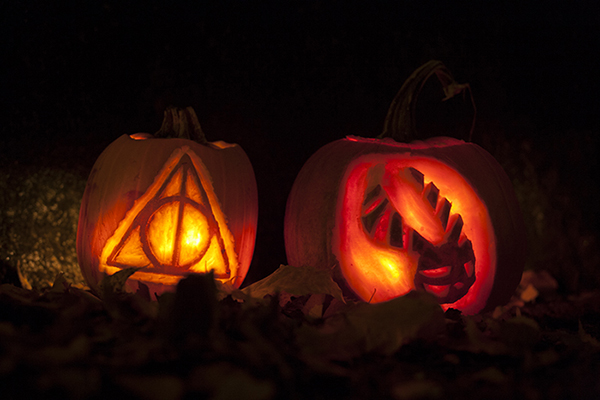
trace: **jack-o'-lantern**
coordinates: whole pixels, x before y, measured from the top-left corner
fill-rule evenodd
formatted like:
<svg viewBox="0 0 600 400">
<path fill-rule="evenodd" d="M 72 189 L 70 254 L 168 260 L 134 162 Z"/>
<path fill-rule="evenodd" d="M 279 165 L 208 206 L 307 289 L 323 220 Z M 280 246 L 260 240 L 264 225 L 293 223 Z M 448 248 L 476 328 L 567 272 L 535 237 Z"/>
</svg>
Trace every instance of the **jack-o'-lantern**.
<svg viewBox="0 0 600 400">
<path fill-rule="evenodd" d="M 84 276 L 91 287 L 95 288 L 103 276 L 113 274 L 126 268 L 140 268 L 129 280 L 132 289 L 136 289 L 136 281 L 146 284 L 153 294 L 173 289 L 180 279 L 190 273 L 204 273 L 212 270 L 216 279 L 236 287 L 240 286 L 248 271 L 255 243 L 258 205 L 256 183 L 252 167 L 244 151 L 238 145 L 221 142 L 207 142 L 193 110 L 189 108 L 182 110 L 167 108 L 161 129 L 154 135 L 140 133 L 122 136 L 105 149 L 96 162 L 88 180 L 81 205 L 77 239 L 78 260 Z"/>
<path fill-rule="evenodd" d="M 285 241 L 288 263 L 299 267 L 307 265 L 332 269 L 334 277 L 348 293 L 356 295 L 364 301 L 381 302 L 403 295 L 413 290 L 424 290 L 433 294 L 445 310 L 451 307 L 472 315 L 508 301 L 516 288 L 523 270 L 525 251 L 524 229 L 520 209 L 510 181 L 500 165 L 488 152 L 475 144 L 448 137 L 440 137 L 409 143 L 402 143 L 390 137 L 373 139 L 350 136 L 323 146 L 306 162 L 296 179 L 288 200 L 285 217 Z M 384 133 L 401 138 L 414 133 L 414 109 L 419 92 L 425 81 L 435 73 L 447 91 L 464 91 L 467 86 L 456 84 L 441 62 L 429 62 L 417 70 L 407 81 L 390 107 Z"/>
</svg>

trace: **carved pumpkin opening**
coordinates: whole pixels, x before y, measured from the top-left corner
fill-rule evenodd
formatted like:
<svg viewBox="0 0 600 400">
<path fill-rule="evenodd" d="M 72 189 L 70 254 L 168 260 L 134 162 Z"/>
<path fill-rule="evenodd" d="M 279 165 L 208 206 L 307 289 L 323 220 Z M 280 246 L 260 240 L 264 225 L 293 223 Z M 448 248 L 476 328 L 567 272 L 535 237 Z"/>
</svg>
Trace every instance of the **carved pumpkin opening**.
<svg viewBox="0 0 600 400">
<path fill-rule="evenodd" d="M 333 239 L 334 253 L 339 261 L 344 278 L 354 292 L 366 301 L 381 302 L 403 295 L 414 289 L 426 290 L 436 296 L 444 308 L 466 306 L 478 298 L 487 299 L 492 286 L 495 269 L 495 236 L 486 206 L 465 178 L 441 161 L 425 157 L 415 157 L 408 154 L 373 154 L 360 157 L 349 166 L 338 201 L 338 212 Z"/>
<path fill-rule="evenodd" d="M 135 267 L 145 267 L 131 278 L 156 283 L 175 284 L 184 273 L 214 271 L 216 279 L 226 280 L 235 275 L 237 268 L 237 262 L 232 235 L 227 227 L 226 220 L 213 189 L 208 171 L 198 156 L 189 147 L 185 146 L 174 151 L 157 176 L 154 182 L 138 200 L 120 223 L 114 234 L 107 241 L 102 251 L 100 269 L 110 274 L 124 268 Z"/>
</svg>

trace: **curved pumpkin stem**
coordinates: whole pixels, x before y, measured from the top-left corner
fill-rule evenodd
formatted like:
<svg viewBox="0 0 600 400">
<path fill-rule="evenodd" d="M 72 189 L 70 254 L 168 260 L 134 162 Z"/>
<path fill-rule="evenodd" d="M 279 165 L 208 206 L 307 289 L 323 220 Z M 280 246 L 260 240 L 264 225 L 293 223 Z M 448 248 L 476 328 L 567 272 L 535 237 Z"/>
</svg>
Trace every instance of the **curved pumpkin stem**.
<svg viewBox="0 0 600 400">
<path fill-rule="evenodd" d="M 416 109 L 418 97 L 422 90 L 424 85 L 431 76 L 435 74 L 442 85 L 445 97 L 441 101 L 445 101 L 461 93 L 464 97 L 468 90 L 473 108 L 473 120 L 470 129 L 468 139 L 470 142 L 475 124 L 476 109 L 469 83 L 460 84 L 455 81 L 450 72 L 442 62 L 437 60 L 431 60 L 416 69 L 403 84 L 401 88 L 393 100 L 388 111 L 384 124 L 383 131 L 379 138 L 390 137 L 399 142 L 408 142 L 418 137 L 416 125 Z"/>
<path fill-rule="evenodd" d="M 198 120 L 197 116 L 192 107 L 187 107 L 184 109 L 179 109 L 175 107 L 168 107 L 165 111 L 163 121 L 160 129 L 153 135 L 158 138 L 179 138 L 191 140 L 206 145 L 208 142 Z"/>
</svg>

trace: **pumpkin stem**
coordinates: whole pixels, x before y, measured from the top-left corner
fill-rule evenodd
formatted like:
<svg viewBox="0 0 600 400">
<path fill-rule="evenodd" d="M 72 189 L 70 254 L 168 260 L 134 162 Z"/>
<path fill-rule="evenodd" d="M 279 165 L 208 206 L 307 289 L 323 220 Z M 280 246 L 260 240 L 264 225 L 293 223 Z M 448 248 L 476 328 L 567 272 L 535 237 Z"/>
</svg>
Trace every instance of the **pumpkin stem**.
<svg viewBox="0 0 600 400">
<path fill-rule="evenodd" d="M 164 112 L 164 115 L 161 127 L 154 135 L 157 138 L 165 138 L 174 137 L 174 119 L 177 118 L 177 112 L 176 108 L 172 107 L 167 107 Z"/>
<path fill-rule="evenodd" d="M 469 83 L 460 84 L 455 81 L 450 72 L 441 61 L 435 60 L 430 60 L 414 71 L 403 84 L 401 88 L 393 100 L 388 111 L 384 124 L 383 131 L 379 138 L 390 137 L 399 142 L 408 142 L 419 137 L 417 130 L 416 117 L 416 113 L 418 98 L 425 84 L 431 76 L 435 74 L 442 86 L 445 97 L 441 101 L 446 101 L 459 94 L 465 96 L 468 91 L 473 109 L 473 116 L 471 125 L 469 130 L 468 139 L 470 142 L 475 124 L 476 109 Z"/>
<path fill-rule="evenodd" d="M 175 107 L 167 107 L 164 113 L 163 121 L 160 129 L 153 135 L 158 138 L 179 138 L 191 140 L 206 145 L 208 142 L 198 120 L 197 116 L 192 107 L 187 107 L 184 109 L 179 109 Z"/>
</svg>

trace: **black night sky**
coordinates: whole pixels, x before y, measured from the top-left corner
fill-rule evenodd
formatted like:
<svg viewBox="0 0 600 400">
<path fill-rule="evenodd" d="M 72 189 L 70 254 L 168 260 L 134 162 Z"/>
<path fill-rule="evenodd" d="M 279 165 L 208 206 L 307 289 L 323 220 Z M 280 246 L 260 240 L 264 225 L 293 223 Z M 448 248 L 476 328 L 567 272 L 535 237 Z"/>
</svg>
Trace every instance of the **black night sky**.
<svg viewBox="0 0 600 400">
<path fill-rule="evenodd" d="M 581 222 L 578 232 L 588 232 L 599 222 L 597 173 L 599 85 L 597 60 L 600 47 L 600 6 L 594 1 L 550 2 L 318 1 L 250 1 L 232 0 L 183 2 L 59 1 L 5 1 L 0 8 L 0 119 L 0 160 L 3 165 L 57 165 L 87 174 L 100 152 L 121 134 L 158 131 L 165 106 L 194 106 L 208 139 L 240 143 L 254 165 L 260 197 L 257 245 L 249 280 L 256 280 L 284 263 L 283 220 L 286 199 L 294 179 L 306 159 L 324 144 L 350 134 L 372 137 L 380 133 L 389 104 L 409 73 L 429 59 L 443 60 L 458 81 L 471 83 L 479 115 L 473 139 L 509 167 L 511 178 L 518 177 L 523 148 L 527 149 L 541 183 L 566 196 L 566 204 L 548 207 L 559 210 L 574 207 Z"/>
</svg>

